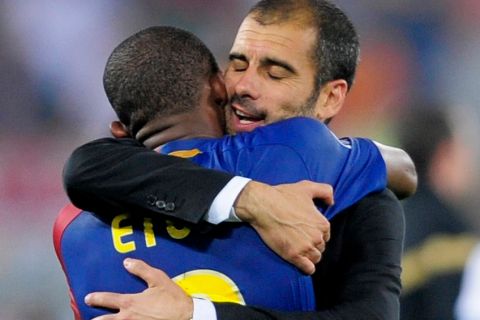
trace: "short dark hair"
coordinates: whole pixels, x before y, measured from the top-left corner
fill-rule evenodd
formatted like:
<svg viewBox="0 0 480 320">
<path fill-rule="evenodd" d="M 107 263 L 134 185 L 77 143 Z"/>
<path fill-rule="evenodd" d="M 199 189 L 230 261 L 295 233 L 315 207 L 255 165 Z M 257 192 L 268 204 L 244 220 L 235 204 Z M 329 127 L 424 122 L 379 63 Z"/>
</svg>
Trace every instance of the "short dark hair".
<svg viewBox="0 0 480 320">
<path fill-rule="evenodd" d="M 120 121 L 125 124 L 133 135 L 149 121 L 157 117 L 187 112 L 198 106 L 201 92 L 203 85 L 208 78 L 220 70 L 213 55 L 203 42 L 191 33 L 174 27 L 162 26 L 157 26 L 145 29 L 133 35 L 124 41 L 114 49 L 107 62 L 103 79 L 104 88 L 110 102 Z"/>
<path fill-rule="evenodd" d="M 250 9 L 249 14 L 259 23 L 263 25 L 280 24 L 290 22 L 298 22 L 302 23 L 302 27 L 309 26 L 313 28 L 317 31 L 317 40 L 313 48 L 312 59 L 316 66 L 315 88 L 318 90 L 322 85 L 330 81 L 338 79 L 344 79 L 348 84 L 349 89 L 353 84 L 360 53 L 358 36 L 352 22 L 341 9 L 328 1 L 324 0 L 261 0 L 255 6 Z"/>
</svg>

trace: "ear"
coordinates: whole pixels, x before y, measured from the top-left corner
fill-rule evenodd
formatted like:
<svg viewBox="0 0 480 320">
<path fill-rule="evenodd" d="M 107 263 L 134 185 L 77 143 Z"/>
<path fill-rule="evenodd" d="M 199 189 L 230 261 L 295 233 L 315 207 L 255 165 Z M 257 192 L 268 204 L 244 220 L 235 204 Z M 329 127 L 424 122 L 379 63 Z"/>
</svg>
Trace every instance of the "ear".
<svg viewBox="0 0 480 320">
<path fill-rule="evenodd" d="M 131 136 L 128 129 L 127 128 L 122 122 L 118 121 L 112 121 L 110 125 L 110 130 L 112 134 L 115 138 L 124 138 L 131 137 Z"/>
<path fill-rule="evenodd" d="M 216 105 L 223 107 L 227 102 L 227 95 L 224 78 L 222 73 L 218 72 L 216 74 L 210 77 L 209 82 L 211 89 L 211 97 Z"/>
<path fill-rule="evenodd" d="M 348 89 L 348 85 L 346 81 L 342 79 L 338 79 L 329 82 L 323 85 L 320 92 L 315 111 L 316 118 L 322 121 L 325 121 L 334 117 L 341 109 L 345 101 L 346 96 Z"/>
</svg>

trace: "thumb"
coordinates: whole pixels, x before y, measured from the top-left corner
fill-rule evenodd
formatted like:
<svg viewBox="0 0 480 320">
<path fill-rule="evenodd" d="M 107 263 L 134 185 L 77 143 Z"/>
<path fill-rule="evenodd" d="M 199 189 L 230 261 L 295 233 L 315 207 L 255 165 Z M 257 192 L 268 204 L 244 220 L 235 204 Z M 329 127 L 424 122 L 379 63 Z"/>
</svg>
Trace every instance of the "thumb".
<svg viewBox="0 0 480 320">
<path fill-rule="evenodd" d="M 143 261 L 138 259 L 126 258 L 123 263 L 128 272 L 142 279 L 147 283 L 148 287 L 152 287 L 159 286 L 166 281 L 170 281 L 170 279 L 162 270 L 154 268 Z"/>
</svg>

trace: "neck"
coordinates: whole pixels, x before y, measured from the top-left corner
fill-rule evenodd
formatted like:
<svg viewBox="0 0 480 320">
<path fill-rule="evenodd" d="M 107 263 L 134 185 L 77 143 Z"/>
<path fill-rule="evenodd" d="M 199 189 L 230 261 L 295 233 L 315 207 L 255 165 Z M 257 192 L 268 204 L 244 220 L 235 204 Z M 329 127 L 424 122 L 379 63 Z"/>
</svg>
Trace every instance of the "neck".
<svg viewBox="0 0 480 320">
<path fill-rule="evenodd" d="M 199 138 L 203 137 L 214 138 L 219 137 L 223 134 L 217 130 L 217 126 L 211 124 L 203 120 L 205 118 L 195 112 L 186 113 L 164 117 L 160 119 L 155 119 L 147 123 L 137 134 L 135 138 L 144 144 L 148 148 L 153 149 L 172 141 L 184 139 Z"/>
</svg>

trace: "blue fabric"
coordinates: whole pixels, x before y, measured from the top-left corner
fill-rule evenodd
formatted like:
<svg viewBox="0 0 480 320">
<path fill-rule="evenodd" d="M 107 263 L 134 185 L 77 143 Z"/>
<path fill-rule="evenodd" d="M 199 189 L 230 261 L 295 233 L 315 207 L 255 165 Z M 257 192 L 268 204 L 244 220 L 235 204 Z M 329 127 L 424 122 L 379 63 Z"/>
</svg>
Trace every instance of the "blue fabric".
<svg viewBox="0 0 480 320">
<path fill-rule="evenodd" d="M 360 138 L 345 138 L 340 140 L 322 123 L 314 119 L 298 117 L 289 119 L 256 129 L 253 133 L 243 133 L 218 139 L 198 139 L 174 141 L 162 147 L 161 153 L 169 153 L 180 150 L 199 149 L 202 153 L 190 159 L 201 166 L 225 171 L 273 185 L 308 180 L 330 184 L 334 187 L 335 205 L 322 211 L 329 220 L 338 213 L 370 193 L 383 190 L 386 186 L 386 167 L 378 149 L 371 140 Z"/>
<path fill-rule="evenodd" d="M 139 258 L 163 270 L 171 277 L 183 275 L 186 284 L 194 294 L 196 285 L 203 286 L 211 281 L 212 291 L 209 296 L 212 300 L 243 303 L 281 310 L 294 311 L 315 310 L 314 294 L 311 279 L 283 260 L 266 247 L 256 232 L 249 225 L 224 223 L 208 234 L 200 234 L 162 220 L 136 220 L 125 215 L 115 229 L 132 226 L 133 233 L 119 236 L 112 233 L 112 220 L 102 221 L 91 213 L 82 212 L 64 229 L 61 246 L 64 265 L 70 287 L 83 318 L 88 318 L 103 314 L 104 310 L 89 308 L 83 303 L 84 296 L 91 291 L 136 292 L 145 290 L 145 283 L 128 274 L 121 264 L 125 257 Z M 335 205 L 329 208 L 320 203 L 319 207 L 329 219 L 370 193 L 382 190 L 386 187 L 386 168 L 378 150 L 370 139 L 337 139 L 326 126 L 315 120 L 304 118 L 294 118 L 260 128 L 251 133 L 240 134 L 219 139 L 198 139 L 175 141 L 162 147 L 162 153 L 196 149 L 201 152 L 190 160 L 202 166 L 222 170 L 271 184 L 289 183 L 304 180 L 310 180 L 332 184 L 335 191 Z M 115 247 L 113 239 L 127 247 L 135 243 L 135 249 L 121 254 Z M 147 246 L 146 233 L 155 235 L 155 245 Z"/>
</svg>

